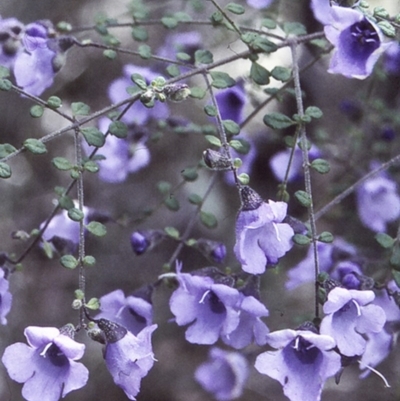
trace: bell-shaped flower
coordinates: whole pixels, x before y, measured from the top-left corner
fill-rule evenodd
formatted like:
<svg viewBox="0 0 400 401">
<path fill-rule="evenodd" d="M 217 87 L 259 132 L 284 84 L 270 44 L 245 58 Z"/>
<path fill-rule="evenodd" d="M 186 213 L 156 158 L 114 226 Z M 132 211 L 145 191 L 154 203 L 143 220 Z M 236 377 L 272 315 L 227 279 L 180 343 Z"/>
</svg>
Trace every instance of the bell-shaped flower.
<svg viewBox="0 0 400 401">
<path fill-rule="evenodd" d="M 115 384 L 122 388 L 126 395 L 131 400 L 136 400 L 135 396 L 139 393 L 141 380 L 145 376 L 152 367 L 154 363 L 154 355 L 152 349 L 151 336 L 158 325 L 147 326 L 135 336 L 129 331 L 121 325 L 105 319 L 100 319 L 95 322 L 104 333 L 106 341 L 104 355 L 106 365 L 113 378 Z"/>
<path fill-rule="evenodd" d="M 246 102 L 246 93 L 245 93 L 243 81 L 239 81 L 235 86 L 228 88 L 218 92 L 215 97 L 221 116 L 222 120 L 231 120 L 237 123 L 241 123 L 243 119 L 243 113 Z"/>
<path fill-rule="evenodd" d="M 242 265 L 242 269 L 251 274 L 263 274 L 267 265 L 276 265 L 279 259 L 287 253 L 292 247 L 292 239 L 294 232 L 290 225 L 282 222 L 286 216 L 287 204 L 283 202 L 275 202 L 271 200 L 267 203 L 263 201 L 259 195 L 249 187 L 245 186 L 241 190 L 242 206 L 237 218 L 236 225 L 236 241 L 234 249 L 235 255 Z"/>
<path fill-rule="evenodd" d="M 237 352 L 226 351 L 215 347 L 210 349 L 208 361 L 200 365 L 195 372 L 195 378 L 205 390 L 212 394 L 217 401 L 227 401 L 235 399 L 241 396 L 249 374 L 249 367 L 246 358 L 241 354 Z"/>
<path fill-rule="evenodd" d="M 324 30 L 326 37 L 332 44 L 335 48 L 331 60 L 328 72 L 336 74 L 341 74 L 350 78 L 354 78 L 363 79 L 370 75 L 376 62 L 382 53 L 390 46 L 391 42 L 384 42 L 384 37 L 379 27 L 372 21 L 367 18 L 362 12 L 358 10 L 334 5 L 330 6 L 330 0 L 312 0 L 311 5 L 316 19 L 324 25 Z"/>
<path fill-rule="evenodd" d="M 267 343 L 277 350 L 264 352 L 258 356 L 255 363 L 255 367 L 259 372 L 279 381 L 283 388 L 284 394 L 292 401 L 320 401 L 322 389 L 326 380 L 336 374 L 341 367 L 341 356 L 333 350 L 336 344 L 333 338 L 327 335 L 321 335 L 309 330 L 295 330 L 286 329 L 267 334 Z"/>
<path fill-rule="evenodd" d="M 19 383 L 23 383 L 22 396 L 28 401 L 57 401 L 72 391 L 81 388 L 86 385 L 88 378 L 88 371 L 84 365 L 77 362 L 84 354 L 85 345 L 75 342 L 70 336 L 71 330 L 69 324 L 60 330 L 52 327 L 27 327 L 24 332 L 29 345 L 22 343 L 15 343 L 6 348 L 2 358 L 3 363 L 10 377 Z"/>
<path fill-rule="evenodd" d="M 125 297 L 125 296 L 122 290 L 117 290 L 105 295 L 100 298 L 100 312 L 96 317 L 96 319 L 102 318 L 110 320 L 123 326 L 133 334 L 136 335 L 146 327 L 152 324 L 153 308 L 151 303 L 149 294 L 144 291 L 145 297 L 142 297 L 140 291 L 136 294 Z"/>
<path fill-rule="evenodd" d="M 3 326 L 7 324 L 7 320 L 6 316 L 7 316 L 11 309 L 12 301 L 12 296 L 10 292 L 9 291 L 9 282 L 6 277 L 6 273 L 4 269 L 0 268 L 0 322 Z"/>
<path fill-rule="evenodd" d="M 344 288 L 336 287 L 329 292 L 327 300 L 324 304 L 323 309 L 326 315 L 322 320 L 320 328 L 321 334 L 329 335 L 335 339 L 340 353 L 346 356 L 359 356 L 363 354 L 366 348 L 366 341 L 363 335 L 371 333 L 379 333 L 382 329 L 386 320 L 386 316 L 384 311 L 381 307 L 371 304 L 375 297 L 374 291 L 368 290 L 364 291 L 350 290 Z"/>
</svg>

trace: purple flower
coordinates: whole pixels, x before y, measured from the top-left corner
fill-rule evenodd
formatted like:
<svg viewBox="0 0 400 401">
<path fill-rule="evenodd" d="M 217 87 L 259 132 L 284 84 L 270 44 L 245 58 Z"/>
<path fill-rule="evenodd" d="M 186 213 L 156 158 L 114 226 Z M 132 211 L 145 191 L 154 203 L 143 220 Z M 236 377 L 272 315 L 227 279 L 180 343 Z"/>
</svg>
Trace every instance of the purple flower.
<svg viewBox="0 0 400 401">
<path fill-rule="evenodd" d="M 273 0 L 246 0 L 247 4 L 252 7 L 257 9 L 261 9 L 266 8 L 270 6 L 271 3 L 272 5 Z"/>
<path fill-rule="evenodd" d="M 205 255 L 209 259 L 214 262 L 218 263 L 222 263 L 226 256 L 226 248 L 224 244 L 220 242 L 210 240 L 202 238 L 197 240 L 195 245 L 197 249 Z"/>
<path fill-rule="evenodd" d="M 237 259 L 241 262 L 243 271 L 253 274 L 263 274 L 267 265 L 276 265 L 279 258 L 285 255 L 285 253 L 291 249 L 294 232 L 290 225 L 282 222 L 286 215 L 287 204 L 283 202 L 276 202 L 269 200 L 268 203 L 262 201 L 259 195 L 248 186 L 241 188 L 242 207 L 238 215 L 236 226 L 236 243 L 234 249 Z"/>
<path fill-rule="evenodd" d="M 358 214 L 363 225 L 376 232 L 385 232 L 387 224 L 396 220 L 400 215 L 400 197 L 397 191 L 397 184 L 385 175 L 382 174 L 371 178 L 364 182 L 357 190 L 357 208 Z"/>
<path fill-rule="evenodd" d="M 113 81 L 110 85 L 108 93 L 110 98 L 113 103 L 117 103 L 130 97 L 126 89 L 135 85 L 130 78 L 132 74 L 136 73 L 140 74 L 150 83 L 151 80 L 155 79 L 158 75 L 147 68 L 130 65 L 125 65 L 123 70 L 124 76 Z M 123 116 L 121 120 L 127 124 L 145 125 L 150 118 L 163 119 L 167 118 L 170 113 L 166 104 L 161 102 L 156 102 L 153 108 L 146 108 L 140 101 L 136 101 Z"/>
<path fill-rule="evenodd" d="M 119 183 L 124 181 L 130 173 L 134 173 L 142 169 L 148 165 L 150 161 L 150 153 L 145 143 L 145 138 L 136 139 L 133 130 L 130 130 L 128 139 L 120 138 L 113 135 L 108 135 L 105 143 L 98 153 L 105 157 L 105 160 L 99 160 L 100 167 L 99 174 L 100 179 L 106 182 L 113 183 Z M 99 130 L 106 133 L 111 122 L 108 118 L 101 118 L 99 121 Z M 83 148 L 88 156 L 95 148 L 83 141 Z M 143 110 L 140 112 L 143 114 Z"/>
<path fill-rule="evenodd" d="M 335 342 L 333 338 L 327 335 L 320 335 L 308 330 L 293 330 L 287 329 L 271 333 L 267 335 L 267 343 L 279 351 L 268 351 L 263 353 L 258 356 L 255 363 L 255 367 L 260 373 L 265 374 L 281 383 L 285 395 L 292 401 L 301 401 L 308 400 L 319 401 L 324 383 L 330 377 L 336 374 L 341 367 L 340 355 L 332 351 L 335 346 Z"/>
<path fill-rule="evenodd" d="M 326 37 L 335 47 L 328 72 L 337 74 L 341 74 L 349 78 L 354 78 L 363 79 L 370 75 L 375 64 L 381 54 L 390 46 L 390 42 L 383 44 L 383 35 L 377 25 L 373 22 L 366 18 L 362 12 L 354 9 L 336 6 L 330 7 L 330 0 L 312 0 L 311 5 L 316 19 L 323 24 Z"/>
<path fill-rule="evenodd" d="M 0 269 L 0 322 L 2 325 L 6 325 L 7 321 L 6 317 L 9 312 L 10 312 L 12 303 L 12 296 L 10 292 L 9 291 L 9 283 L 7 279 L 5 277 L 5 270 L 1 268 Z"/>
<path fill-rule="evenodd" d="M 235 86 L 221 91 L 215 96 L 222 119 L 225 120 L 227 119 L 232 120 L 238 124 L 242 122 L 243 118 L 243 112 L 246 101 L 246 94 L 244 90 L 244 86 L 243 81 L 239 81 Z"/>
<path fill-rule="evenodd" d="M 195 378 L 205 390 L 211 393 L 219 401 L 225 401 L 232 400 L 241 396 L 243 391 L 244 386 L 249 374 L 249 368 L 246 358 L 238 352 L 233 352 L 225 351 L 218 348 L 214 347 L 210 349 L 208 361 L 199 366 L 195 372 Z"/>
<path fill-rule="evenodd" d="M 200 32 L 194 31 L 190 31 L 188 32 L 169 34 L 166 38 L 165 42 L 162 47 L 158 51 L 158 56 L 166 58 L 175 58 L 177 52 L 183 52 L 192 56 L 194 55 L 195 51 L 202 47 L 202 37 Z"/>
<path fill-rule="evenodd" d="M 130 238 L 131 246 L 136 255 L 141 255 L 150 250 L 155 246 L 159 244 L 162 240 L 166 238 L 166 233 L 162 230 L 143 230 L 137 231 L 132 233 Z"/>
<path fill-rule="evenodd" d="M 24 25 L 19 21 L 14 18 L 0 19 L 0 65 L 4 66 L 11 69 L 13 65 L 18 54 L 22 51 L 22 47 L 21 42 L 24 29 Z"/>
<path fill-rule="evenodd" d="M 176 277 L 179 283 L 179 288 L 175 290 L 170 299 L 170 307 L 171 311 L 175 316 L 176 323 L 180 326 L 190 324 L 186 331 L 185 336 L 186 340 L 191 343 L 202 344 L 214 344 L 218 339 L 220 335 L 228 335 L 239 326 L 239 312 L 234 308 L 240 297 L 239 291 L 224 284 L 215 283 L 211 277 L 205 276 L 192 275 L 187 273 L 181 273 L 182 266 L 177 263 L 177 272 Z"/>
<path fill-rule="evenodd" d="M 385 53 L 384 58 L 384 68 L 386 72 L 390 75 L 395 76 L 399 76 L 400 74 L 400 45 L 398 42 L 394 42 L 391 46 L 389 46 Z"/>
<path fill-rule="evenodd" d="M 100 329 L 105 333 L 106 343 L 104 354 L 106 365 L 113 378 L 115 384 L 122 388 L 126 395 L 131 400 L 136 400 L 135 396 L 139 393 L 141 379 L 145 377 L 154 364 L 154 356 L 151 343 L 151 336 L 158 325 L 152 325 L 145 328 L 141 331 L 136 336 L 122 326 L 105 319 L 99 319 L 97 323 Z"/>
<path fill-rule="evenodd" d="M 152 324 L 153 309 L 152 304 L 145 299 L 139 296 L 125 296 L 122 290 L 117 290 L 105 295 L 100 298 L 100 314 L 96 316 L 96 319 L 102 318 L 110 320 L 123 326 L 133 334 L 136 335 L 146 327 Z"/>
<path fill-rule="evenodd" d="M 385 313 L 381 307 L 371 304 L 375 297 L 374 292 L 369 290 L 365 291 L 352 290 L 348 290 L 344 288 L 337 287 L 329 292 L 328 298 L 323 307 L 326 316 L 322 319 L 320 330 L 321 334 L 327 334 L 334 338 L 341 353 L 346 356 L 354 356 L 363 354 L 366 347 L 366 341 L 362 334 L 377 333 L 381 331 L 386 320 Z"/>
<path fill-rule="evenodd" d="M 20 383 L 24 383 L 22 394 L 27 401 L 57 401 L 72 391 L 85 386 L 88 379 L 88 371 L 84 365 L 75 361 L 81 358 L 84 353 L 85 346 L 74 341 L 68 334 L 71 329 L 66 326 L 61 330 L 50 327 L 31 327 L 25 329 L 24 333 L 29 345 L 22 343 L 13 344 L 7 347 L 2 358 L 3 363 L 12 379 Z"/>
</svg>

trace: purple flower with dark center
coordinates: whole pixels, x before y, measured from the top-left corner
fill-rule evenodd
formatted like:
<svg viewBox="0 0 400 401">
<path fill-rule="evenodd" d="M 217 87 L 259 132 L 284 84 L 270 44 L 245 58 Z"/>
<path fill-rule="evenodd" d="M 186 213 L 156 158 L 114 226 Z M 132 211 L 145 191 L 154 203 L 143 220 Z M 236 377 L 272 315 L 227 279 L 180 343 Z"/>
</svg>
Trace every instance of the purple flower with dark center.
<svg viewBox="0 0 400 401">
<path fill-rule="evenodd" d="M 139 296 L 125 296 L 122 290 L 117 290 L 105 295 L 100 298 L 100 312 L 96 317 L 96 319 L 102 318 L 110 320 L 123 326 L 133 334 L 136 335 L 146 327 L 152 324 L 153 310 L 152 304 L 147 300 Z"/>
<path fill-rule="evenodd" d="M 0 269 L 0 322 L 2 325 L 6 325 L 7 321 L 6 317 L 9 312 L 10 312 L 12 303 L 12 296 L 10 292 L 9 291 L 9 282 L 5 277 L 5 270 L 1 268 Z"/>
<path fill-rule="evenodd" d="M 22 343 L 13 344 L 7 347 L 3 355 L 2 360 L 11 378 L 19 383 L 24 383 L 22 394 L 27 401 L 57 401 L 72 391 L 81 388 L 86 385 L 88 378 L 88 371 L 84 365 L 75 361 L 81 359 L 84 353 L 85 345 L 76 342 L 69 336 L 73 329 L 68 325 L 60 329 L 49 327 L 27 327 L 24 332 L 29 345 Z"/>
<path fill-rule="evenodd" d="M 280 382 L 283 387 L 284 394 L 292 401 L 303 401 L 308 400 L 319 401 L 324 383 L 330 377 L 336 374 L 341 367 L 341 356 L 332 350 L 335 346 L 335 342 L 333 338 L 327 335 L 321 335 L 309 330 L 293 330 L 287 329 L 271 333 L 267 335 L 267 343 L 277 350 L 264 352 L 258 356 L 255 363 L 255 367 L 259 372 L 268 376 Z"/>
<path fill-rule="evenodd" d="M 341 74 L 349 78 L 354 78 L 363 79 L 370 75 L 376 62 L 381 54 L 390 46 L 390 42 L 383 43 L 383 35 L 378 26 L 373 22 L 367 19 L 361 11 L 344 7 L 334 6 L 330 7 L 330 0 L 312 0 L 311 5 L 316 19 L 323 24 L 326 37 L 335 47 L 328 72 L 337 74 Z"/>
<path fill-rule="evenodd" d="M 14 18 L 0 19 L 0 65 L 4 66 L 11 69 L 17 56 L 22 50 L 21 42 L 24 29 L 24 25 L 19 21 Z"/>
<path fill-rule="evenodd" d="M 244 90 L 244 86 L 243 81 L 239 81 L 234 87 L 228 88 L 217 93 L 215 97 L 217 102 L 220 113 L 223 120 L 232 120 L 238 124 L 242 122 L 243 118 L 243 112 L 246 101 L 246 94 Z"/>
<path fill-rule="evenodd" d="M 199 366 L 195 372 L 195 377 L 204 389 L 213 395 L 219 401 L 227 401 L 232 400 L 241 396 L 249 374 L 248 362 L 244 356 L 237 352 L 231 352 L 214 347 L 210 349 L 208 361 Z"/>
<path fill-rule="evenodd" d="M 149 83 L 159 75 L 147 68 L 130 65 L 125 65 L 123 71 L 123 77 L 116 79 L 110 84 L 108 92 L 110 98 L 113 103 L 117 103 L 130 97 L 127 91 L 129 87 L 136 86 L 130 78 L 135 73 L 139 74 Z M 161 119 L 166 119 L 169 115 L 169 110 L 166 104 L 161 102 L 156 102 L 153 108 L 146 108 L 139 100 L 134 103 L 124 115 L 121 120 L 127 124 L 145 125 L 150 118 Z M 126 107 L 122 106 L 121 111 Z"/>
<path fill-rule="evenodd" d="M 386 320 L 386 316 L 384 311 L 381 307 L 371 304 L 375 297 L 374 292 L 370 290 L 364 291 L 352 290 L 348 290 L 344 288 L 336 287 L 329 292 L 328 298 L 323 307 L 326 316 L 322 319 L 320 330 L 321 334 L 327 334 L 334 338 L 341 353 L 346 356 L 358 356 L 364 353 L 366 346 L 366 340 L 362 335 L 372 333 L 380 333 Z"/>
<path fill-rule="evenodd" d="M 290 225 L 282 222 L 286 216 L 287 204 L 283 202 L 276 202 L 269 200 L 269 203 L 264 202 L 258 194 L 249 187 L 245 186 L 241 190 L 242 206 L 237 218 L 236 225 L 236 243 L 234 249 L 235 255 L 242 265 L 242 269 L 251 274 L 263 274 L 267 265 L 276 265 L 280 257 L 284 256 L 286 252 L 290 250 L 293 244 L 291 240 L 294 234 L 294 232 Z"/>
<path fill-rule="evenodd" d="M 176 323 L 180 326 L 191 324 L 186 330 L 185 337 L 190 343 L 203 344 L 214 344 L 218 339 L 220 335 L 228 335 L 234 331 L 239 325 L 239 311 L 235 308 L 240 298 L 239 291 L 224 284 L 216 283 L 211 277 L 205 276 L 192 275 L 187 273 L 181 273 L 182 266 L 178 264 L 176 277 L 179 283 L 179 288 L 175 290 L 170 299 L 170 308 L 175 317 Z"/>
<path fill-rule="evenodd" d="M 395 221 L 400 215 L 400 197 L 397 190 L 397 184 L 386 175 L 384 173 L 369 179 L 359 186 L 356 193 L 357 197 L 357 209 L 359 217 L 363 225 L 376 232 L 385 232 L 388 223 Z"/>
<path fill-rule="evenodd" d="M 147 138 L 141 136 L 137 139 L 133 129 L 129 130 L 127 138 L 119 138 L 113 135 L 108 135 L 105 143 L 101 148 L 98 153 L 106 158 L 99 161 L 100 168 L 99 173 L 100 179 L 106 182 L 113 183 L 119 183 L 124 182 L 130 173 L 134 173 L 142 169 L 148 165 L 150 161 L 150 153 L 145 143 Z M 106 133 L 111 122 L 108 118 L 101 118 L 98 123 L 100 132 Z M 83 147 L 88 156 L 96 148 L 88 145 L 84 140 Z"/>
<path fill-rule="evenodd" d="M 116 385 L 122 388 L 126 395 L 131 400 L 136 400 L 135 396 L 139 393 L 141 380 L 145 376 L 152 367 L 155 361 L 151 343 L 151 336 L 158 325 L 147 326 L 135 336 L 129 331 L 121 325 L 105 319 L 99 319 L 96 323 L 104 333 L 106 341 L 104 356 L 108 370 L 111 374 Z"/>
</svg>

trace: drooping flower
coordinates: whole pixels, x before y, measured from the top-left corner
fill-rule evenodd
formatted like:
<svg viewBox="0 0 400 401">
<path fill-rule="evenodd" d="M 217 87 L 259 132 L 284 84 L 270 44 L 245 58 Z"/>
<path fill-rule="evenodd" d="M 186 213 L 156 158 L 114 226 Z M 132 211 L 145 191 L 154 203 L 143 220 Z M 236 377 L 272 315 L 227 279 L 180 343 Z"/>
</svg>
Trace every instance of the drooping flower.
<svg viewBox="0 0 400 401">
<path fill-rule="evenodd" d="M 101 148 L 98 153 L 106 158 L 99 161 L 100 168 L 99 173 L 100 179 L 106 182 L 115 183 L 119 183 L 125 181 L 129 174 L 134 173 L 142 169 L 148 165 L 150 161 L 150 153 L 146 143 L 146 137 L 139 132 L 137 136 L 132 126 L 128 132 L 127 138 L 119 138 L 113 135 L 108 135 L 104 144 Z M 111 122 L 108 118 L 101 118 L 98 123 L 100 132 L 106 133 Z M 95 148 L 83 141 L 83 148 L 88 156 Z"/>
<path fill-rule="evenodd" d="M 150 250 L 164 239 L 166 238 L 166 233 L 162 230 L 139 230 L 141 231 L 136 231 L 132 233 L 130 238 L 131 246 L 136 255 L 141 255 Z"/>
<path fill-rule="evenodd" d="M 138 293 L 125 297 L 125 296 L 122 290 L 117 290 L 105 295 L 100 298 L 100 312 L 96 317 L 96 319 L 102 318 L 110 320 L 123 326 L 133 334 L 136 335 L 146 327 L 152 324 L 153 310 L 151 302 L 151 289 L 148 291 L 138 291 Z"/>
<path fill-rule="evenodd" d="M 387 224 L 396 220 L 400 215 L 400 197 L 397 190 L 397 184 L 384 173 L 369 179 L 359 186 L 356 193 L 357 197 L 357 209 L 361 222 L 367 227 L 376 232 L 386 232 L 386 228 Z"/>
<path fill-rule="evenodd" d="M 131 400 L 136 400 L 135 396 L 139 393 L 141 380 L 144 376 L 145 377 L 154 364 L 154 356 L 151 343 L 151 336 L 158 325 L 147 326 L 135 336 L 129 331 L 121 325 L 105 319 L 100 319 L 96 321 L 99 327 L 104 333 L 106 340 L 106 344 L 104 354 L 106 365 L 113 378 L 115 384 L 122 388 L 126 395 Z"/>
<path fill-rule="evenodd" d="M 267 203 L 263 201 L 259 195 L 249 187 L 246 186 L 241 189 L 242 207 L 238 215 L 236 226 L 236 241 L 234 249 L 235 255 L 242 265 L 242 269 L 247 272 L 253 274 L 263 274 L 267 265 L 276 265 L 278 261 L 285 253 L 291 249 L 294 232 L 290 225 L 282 222 L 286 216 L 287 204 L 283 202 L 275 202 L 271 200 Z"/>
<path fill-rule="evenodd" d="M 321 334 L 329 335 L 334 338 L 341 353 L 346 356 L 359 356 L 364 353 L 366 346 L 366 341 L 362 334 L 379 333 L 382 329 L 386 320 L 386 316 L 384 311 L 381 307 L 371 304 L 375 297 L 374 291 L 368 290 L 364 291 L 350 290 L 344 288 L 336 287 L 329 292 L 327 301 L 324 303 L 323 310 L 326 315 L 321 322 L 320 330 Z"/>
<path fill-rule="evenodd" d="M 5 270 L 1 268 L 0 269 L 0 322 L 3 326 L 7 324 L 7 320 L 6 315 L 10 312 L 12 303 L 12 296 L 10 292 L 9 291 L 9 282 L 5 277 Z"/>
<path fill-rule="evenodd" d="M 75 361 L 80 359 L 84 353 L 85 345 L 75 342 L 70 336 L 71 329 L 68 325 L 60 330 L 52 327 L 27 327 L 24 332 L 29 345 L 22 343 L 13 344 L 7 347 L 3 355 L 2 360 L 10 377 L 19 383 L 24 383 L 22 394 L 27 401 L 57 401 L 72 391 L 81 388 L 86 385 L 88 378 L 88 371 L 84 365 Z"/>
<path fill-rule="evenodd" d="M 125 65 L 123 69 L 123 76 L 111 82 L 108 92 L 110 98 L 113 103 L 117 103 L 126 99 L 130 96 L 127 91 L 128 88 L 137 85 L 129 78 L 135 73 L 142 75 L 146 80 L 148 84 L 159 75 L 147 68 L 130 65 Z M 146 108 L 139 100 L 135 102 L 123 116 L 121 120 L 129 125 L 133 124 L 138 125 L 145 125 L 150 118 L 163 119 L 167 118 L 170 113 L 166 104 L 161 102 L 156 102 L 153 108 Z"/>
<path fill-rule="evenodd" d="M 208 361 L 199 366 L 195 372 L 195 378 L 205 390 L 212 394 L 219 401 L 228 401 L 240 397 L 249 374 L 249 369 L 247 360 L 243 355 L 237 352 L 231 352 L 214 347 L 210 349 Z"/>
<path fill-rule="evenodd" d="M 283 387 L 284 394 L 292 401 L 320 401 L 322 389 L 326 380 L 336 374 L 341 367 L 341 356 L 332 350 L 335 346 L 335 342 L 333 338 L 327 335 L 318 334 L 313 330 L 306 329 L 300 330 L 295 330 L 286 329 L 267 334 L 267 343 L 277 350 L 264 352 L 258 356 L 255 363 L 255 367 L 259 372 L 268 376 L 280 382 Z"/>
<path fill-rule="evenodd" d="M 218 339 L 220 335 L 228 335 L 239 326 L 239 312 L 235 307 L 240 299 L 240 295 L 238 290 L 224 284 L 216 283 L 211 277 L 181 273 L 182 266 L 177 263 L 177 272 L 176 277 L 179 283 L 179 288 L 175 290 L 170 299 L 170 310 L 174 314 L 176 323 L 181 326 L 190 324 L 185 333 L 186 340 L 192 343 L 201 344 L 214 344 Z"/>
<path fill-rule="evenodd" d="M 367 18 L 361 11 L 335 5 L 330 6 L 330 0 L 312 0 L 311 4 L 315 18 L 321 22 L 324 26 L 324 31 L 327 38 L 335 47 L 331 60 L 328 72 L 337 74 L 341 74 L 349 78 L 354 78 L 363 79 L 370 75 L 376 62 L 382 53 L 390 46 L 390 42 L 384 42 L 383 34 L 378 26 L 372 21 Z"/>
</svg>

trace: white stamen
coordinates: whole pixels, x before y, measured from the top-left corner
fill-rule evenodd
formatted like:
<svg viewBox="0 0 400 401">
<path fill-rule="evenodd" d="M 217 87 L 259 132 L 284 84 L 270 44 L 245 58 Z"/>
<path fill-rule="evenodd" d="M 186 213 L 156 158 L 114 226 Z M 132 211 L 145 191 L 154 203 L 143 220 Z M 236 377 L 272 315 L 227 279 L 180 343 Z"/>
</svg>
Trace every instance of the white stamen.
<svg viewBox="0 0 400 401">
<path fill-rule="evenodd" d="M 212 290 L 207 290 L 203 295 L 200 300 L 199 303 L 204 303 L 206 297 L 211 291 Z"/>
<path fill-rule="evenodd" d="M 375 369 L 367 365 L 362 364 L 360 359 L 359 361 L 358 359 L 359 364 L 376 374 L 377 376 L 381 378 L 384 383 L 384 384 L 386 388 L 390 388 L 391 387 L 386 379 L 383 374 L 378 371 Z"/>
</svg>

